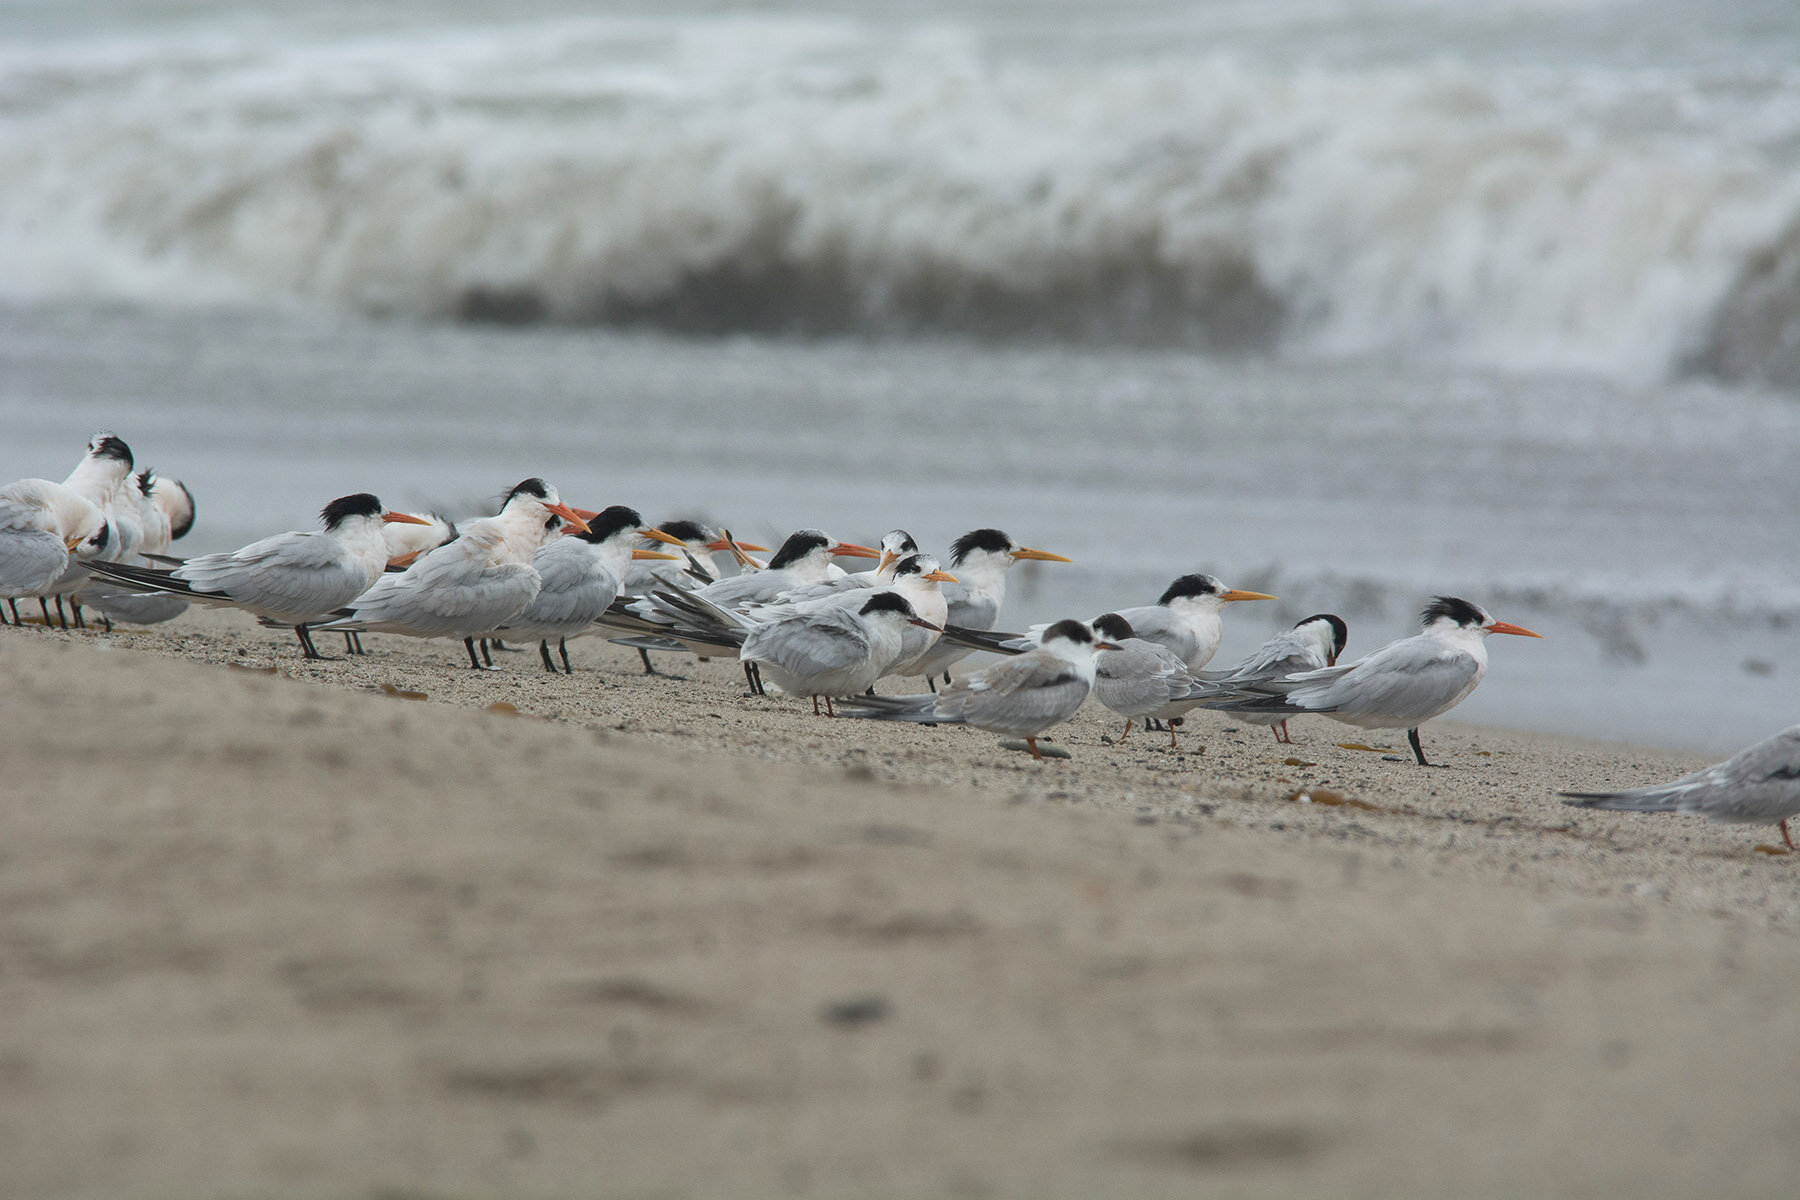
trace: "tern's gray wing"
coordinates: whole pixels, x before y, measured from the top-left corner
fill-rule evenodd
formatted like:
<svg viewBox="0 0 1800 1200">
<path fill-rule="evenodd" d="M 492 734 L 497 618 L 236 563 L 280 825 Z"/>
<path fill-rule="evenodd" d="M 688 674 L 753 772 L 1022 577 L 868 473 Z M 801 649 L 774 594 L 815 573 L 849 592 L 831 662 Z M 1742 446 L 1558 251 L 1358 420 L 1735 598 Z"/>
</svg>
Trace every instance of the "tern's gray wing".
<svg viewBox="0 0 1800 1200">
<path fill-rule="evenodd" d="M 23 521 L 16 528 L 0 521 L 0 594 L 18 595 L 31 594 L 48 587 L 60 577 L 70 560 L 61 537 L 45 529 L 28 527 Z"/>
<path fill-rule="evenodd" d="M 780 620 L 756 627 L 746 635 L 740 655 L 741 659 L 772 663 L 797 676 L 824 674 L 867 662 L 871 652 L 871 642 L 867 630 L 853 613 L 835 610 L 817 614 Z"/>
<path fill-rule="evenodd" d="M 520 614 L 504 627 L 519 636 L 561 635 L 587 627 L 609 606 L 618 593 L 618 579 L 598 563 L 588 544 L 578 539 L 564 538 L 541 547 L 533 561 L 542 582 L 538 594 Z"/>
<path fill-rule="evenodd" d="M 1481 679 L 1482 668 L 1469 653 L 1425 638 L 1412 638 L 1391 644 L 1349 667 L 1333 667 L 1289 677 L 1287 699 L 1293 708 L 1329 711 L 1338 718 L 1353 723 L 1389 718 L 1412 725 L 1448 710 L 1466 696 Z"/>
<path fill-rule="evenodd" d="M 172 573 L 199 593 L 217 593 L 252 611 L 293 622 L 323 614 L 353 599 L 370 586 L 372 574 L 352 561 L 339 538 L 316 532 L 289 532 L 263 539 L 232 553 L 193 557 Z"/>
<path fill-rule="evenodd" d="M 486 566 L 484 552 L 463 550 L 464 538 L 428 553 L 399 575 L 383 575 L 369 590 L 355 600 L 350 618 L 320 627 L 386 630 L 421 636 L 461 636 L 496 628 L 519 613 L 536 597 L 541 580 L 533 566 L 517 562 Z"/>
<path fill-rule="evenodd" d="M 1195 681 L 1183 662 L 1166 647 L 1134 637 L 1119 642 L 1120 649 L 1101 652 L 1097 658 L 1093 695 L 1106 707 L 1124 716 L 1132 717 L 1155 713 L 1173 701 L 1187 697 L 1194 691 Z"/>
<path fill-rule="evenodd" d="M 969 588 L 961 582 L 943 584 L 941 588 L 947 604 L 947 622 L 970 629 L 985 630 L 992 629 L 997 621 L 999 605 L 992 597 L 987 595 L 971 596 Z"/>
<path fill-rule="evenodd" d="M 936 710 L 947 718 L 985 729 L 1031 735 L 1065 720 L 1079 708 L 1089 694 L 1090 684 L 1064 661 L 1047 653 L 1033 652 L 1000 662 L 959 679 L 940 692 Z"/>
<path fill-rule="evenodd" d="M 1272 638 L 1256 651 L 1228 671 L 1205 673 L 1204 679 L 1238 683 L 1281 677 L 1323 668 L 1328 664 L 1320 654 L 1317 641 L 1294 630 L 1288 630 Z"/>
<path fill-rule="evenodd" d="M 1166 647 L 1185 662 L 1195 650 L 1194 636 L 1191 631 L 1169 607 L 1161 605 L 1148 605 L 1116 610 L 1130 624 L 1134 637 Z"/>
<path fill-rule="evenodd" d="M 1604 809 L 1699 814 L 1716 821 L 1740 823 L 1775 823 L 1800 814 L 1800 725 L 1749 747 L 1723 762 L 1667 783 L 1610 793 L 1561 793 L 1579 806 Z"/>
</svg>

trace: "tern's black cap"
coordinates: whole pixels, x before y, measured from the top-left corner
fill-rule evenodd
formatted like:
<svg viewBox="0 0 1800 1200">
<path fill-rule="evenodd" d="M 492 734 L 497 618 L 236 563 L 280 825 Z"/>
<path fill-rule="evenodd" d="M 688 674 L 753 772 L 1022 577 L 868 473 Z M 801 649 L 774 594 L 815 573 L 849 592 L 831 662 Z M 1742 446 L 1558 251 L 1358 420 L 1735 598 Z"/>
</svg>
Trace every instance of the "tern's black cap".
<svg viewBox="0 0 1800 1200">
<path fill-rule="evenodd" d="M 1134 637 L 1135 633 L 1129 622 L 1118 613 L 1105 613 L 1092 622 L 1093 629 L 1103 639 L 1115 642 Z"/>
<path fill-rule="evenodd" d="M 95 434 L 90 443 L 90 454 L 96 457 L 108 458 L 124 462 L 128 468 L 135 463 L 130 448 L 122 439 L 106 431 L 102 431 Z"/>
<path fill-rule="evenodd" d="M 1172 582 L 1157 601 L 1159 605 L 1167 605 L 1179 598 L 1221 594 L 1226 590 L 1222 582 L 1215 577 L 1204 573 L 1193 573 L 1178 578 Z"/>
<path fill-rule="evenodd" d="M 814 529 L 803 529 L 790 534 L 768 563 L 770 570 L 790 566 L 812 552 L 831 545 L 831 539 L 821 531 Z"/>
<path fill-rule="evenodd" d="M 1077 620 L 1065 619 L 1052 624 L 1046 628 L 1042 636 L 1044 641 L 1054 638 L 1062 638 L 1078 644 L 1090 644 L 1095 640 L 1088 626 Z"/>
<path fill-rule="evenodd" d="M 867 600 L 859 611 L 865 615 L 883 612 L 896 612 L 908 618 L 916 617 L 915 611 L 907 599 L 894 591 L 878 591 Z"/>
<path fill-rule="evenodd" d="M 589 528 L 586 533 L 577 533 L 572 535 L 592 543 L 599 543 L 628 529 L 635 530 L 643 527 L 643 520 L 638 511 L 628 506 L 614 505 L 603 510 L 592 520 L 588 522 Z"/>
<path fill-rule="evenodd" d="M 1334 614 L 1323 613 L 1310 616 L 1296 623 L 1296 629 L 1316 621 L 1326 622 L 1332 629 L 1334 654 L 1341 653 L 1347 642 L 1347 625 L 1343 619 Z"/>
<path fill-rule="evenodd" d="M 344 521 L 354 517 L 379 516 L 383 511 L 380 500 L 371 493 L 358 493 L 336 499 L 329 503 L 321 510 L 320 518 L 327 529 L 334 529 Z"/>
<path fill-rule="evenodd" d="M 1480 627 L 1490 619 L 1478 606 L 1460 598 L 1445 596 L 1436 596 L 1421 612 L 1421 621 L 1426 627 L 1442 617 L 1466 627 Z"/>
<path fill-rule="evenodd" d="M 1015 544 L 1007 534 L 1000 530 L 992 528 L 972 530 L 956 539 L 952 545 L 952 564 L 961 564 L 968 555 L 976 551 L 986 551 L 1005 554 L 1015 548 Z"/>
</svg>

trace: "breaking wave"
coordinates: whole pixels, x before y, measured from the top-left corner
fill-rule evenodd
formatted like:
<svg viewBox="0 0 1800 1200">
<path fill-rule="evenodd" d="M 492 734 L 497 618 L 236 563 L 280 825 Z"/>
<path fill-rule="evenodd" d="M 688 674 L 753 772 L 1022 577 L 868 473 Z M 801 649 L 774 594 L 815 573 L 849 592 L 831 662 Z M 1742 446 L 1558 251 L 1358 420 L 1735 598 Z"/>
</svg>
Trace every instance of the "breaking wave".
<svg viewBox="0 0 1800 1200">
<path fill-rule="evenodd" d="M 1522 371 L 1580 370 L 1645 381 L 1689 373 L 1800 388 L 1800 72 L 1527 71 L 1446 64 L 1275 70 L 1226 55 L 1139 57 L 1084 68 L 1001 59 L 953 30 L 881 36 L 854 23 L 719 19 L 702 23 L 586 22 L 336 39 L 146 39 L 0 52 L 0 292 L 14 300 L 88 295 L 158 302 L 234 297 L 284 298 L 428 318 L 653 325 L 678 330 L 1105 340 L 1292 355 L 1409 357 Z"/>
</svg>

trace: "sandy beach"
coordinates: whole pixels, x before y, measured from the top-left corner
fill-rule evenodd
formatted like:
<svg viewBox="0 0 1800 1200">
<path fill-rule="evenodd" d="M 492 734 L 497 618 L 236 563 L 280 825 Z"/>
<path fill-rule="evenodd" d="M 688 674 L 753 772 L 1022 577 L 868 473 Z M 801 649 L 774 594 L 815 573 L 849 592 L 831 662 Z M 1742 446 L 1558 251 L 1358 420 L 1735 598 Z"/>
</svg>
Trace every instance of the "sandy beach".
<svg viewBox="0 0 1800 1200">
<path fill-rule="evenodd" d="M 593 640 L 576 643 L 576 676 L 549 677 L 530 654 L 477 674 L 454 645 L 372 637 L 368 659 L 307 664 L 294 644 L 233 614 L 200 614 L 148 632 L 0 631 L 8 801 L 0 812 L 0 1159 L 11 1196 L 627 1196 L 1742 1195 L 1788 1195 L 1799 1158 L 1800 888 L 1772 830 L 1574 811 L 1553 790 L 1636 783 L 1699 766 L 1693 757 L 1439 723 L 1424 734 L 1440 770 L 1334 744 L 1361 740 L 1404 753 L 1403 739 L 1298 721 L 1294 747 L 1210 713 L 1191 721 L 1179 754 L 1091 709 L 1055 736 L 1073 759 L 1036 764 L 982 732 L 815 719 L 801 702 L 745 698 L 735 663 L 669 663 L 686 681 L 641 676 L 635 654 Z"/>
</svg>

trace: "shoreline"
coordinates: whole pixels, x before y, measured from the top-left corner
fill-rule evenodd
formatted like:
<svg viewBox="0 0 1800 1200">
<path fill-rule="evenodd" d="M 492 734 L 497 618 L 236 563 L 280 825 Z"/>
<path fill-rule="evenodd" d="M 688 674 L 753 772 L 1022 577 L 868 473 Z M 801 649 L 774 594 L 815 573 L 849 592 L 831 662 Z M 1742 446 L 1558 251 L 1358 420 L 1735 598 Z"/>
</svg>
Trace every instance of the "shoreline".
<svg viewBox="0 0 1800 1200">
<path fill-rule="evenodd" d="M 1209 1184 L 1243 1194 L 1775 1193 L 1800 1162 L 1787 1050 L 1800 1046 L 1800 897 L 1790 860 L 1757 852 L 1774 830 L 1567 809 L 1554 789 L 1642 783 L 1703 765 L 1698 756 L 1432 722 L 1422 733 L 1437 770 L 1335 745 L 1405 741 L 1316 720 L 1294 722 L 1296 746 L 1200 712 L 1171 755 L 1158 735 L 1107 746 L 1121 721 L 1091 707 L 1051 736 L 1075 757 L 1036 765 L 980 731 L 813 718 L 804 702 L 746 699 L 735 662 L 668 662 L 687 682 L 641 676 L 636 653 L 589 638 L 571 645 L 577 675 L 548 676 L 531 647 L 496 672 L 470 672 L 454 644 L 369 636 L 370 659 L 307 664 L 292 640 L 236 614 L 206 613 L 108 636 L 0 629 L 12 801 L 1 830 L 0 980 L 11 1017 L 0 1036 L 0 1154 L 23 1195 L 1184 1195 Z M 1297 803 L 1298 790 L 1349 803 Z"/>
</svg>

